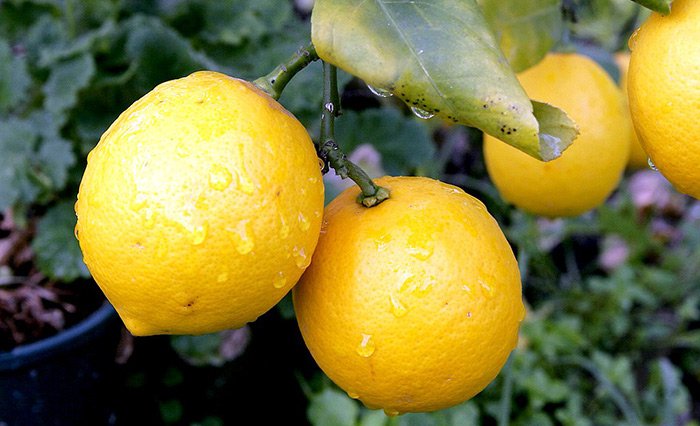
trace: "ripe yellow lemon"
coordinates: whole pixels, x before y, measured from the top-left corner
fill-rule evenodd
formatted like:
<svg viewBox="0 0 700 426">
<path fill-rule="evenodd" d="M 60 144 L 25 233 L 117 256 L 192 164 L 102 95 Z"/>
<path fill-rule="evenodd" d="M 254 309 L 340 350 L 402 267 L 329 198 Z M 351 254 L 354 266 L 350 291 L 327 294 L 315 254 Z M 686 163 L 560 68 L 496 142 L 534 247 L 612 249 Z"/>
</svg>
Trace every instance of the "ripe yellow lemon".
<svg viewBox="0 0 700 426">
<path fill-rule="evenodd" d="M 566 111 L 579 126 L 580 135 L 559 158 L 548 162 L 539 161 L 508 145 L 488 135 L 484 139 L 484 154 L 489 175 L 504 199 L 529 212 L 548 217 L 575 216 L 602 204 L 618 184 L 628 159 L 631 127 L 626 112 L 621 91 L 601 67 L 587 57 L 577 54 L 550 53 L 540 63 L 518 75 L 519 81 L 532 99 L 549 103 Z"/>
<path fill-rule="evenodd" d="M 628 86 L 630 107 L 635 128 L 643 146 L 656 167 L 679 191 L 700 199 L 700 89 L 700 0 L 674 0 L 671 11 L 668 17 L 653 13 L 630 40 L 631 55 Z"/>
<path fill-rule="evenodd" d="M 634 169 L 648 168 L 648 156 L 641 145 L 635 131 L 632 131 L 630 141 L 630 155 L 628 161 L 627 168 Z M 627 100 L 628 99 L 627 92 L 628 71 L 629 67 L 630 55 L 628 52 L 618 52 L 614 57 L 620 71 L 620 86 L 623 91 L 624 99 L 628 106 Z M 629 107 L 627 108 L 627 114 L 630 120 Z"/>
<path fill-rule="evenodd" d="M 519 324 L 525 315 L 518 266 L 510 247 L 496 222 L 481 203 L 458 188 L 431 179 L 415 177 L 384 177 L 375 182 L 391 191 L 391 198 L 372 208 L 364 208 L 356 202 L 358 187 L 348 188 L 326 207 L 320 240 L 311 265 L 293 291 L 294 305 L 301 333 L 312 355 L 323 371 L 352 397 L 360 399 L 369 408 L 382 408 L 389 415 L 442 409 L 470 399 L 494 379 L 517 343 Z"/>
<path fill-rule="evenodd" d="M 133 334 L 200 334 L 243 325 L 270 309 L 291 289 L 307 266 L 318 240 L 323 206 L 323 186 L 315 149 L 304 127 L 277 102 L 249 83 L 214 72 L 201 71 L 181 79 L 165 82 L 134 103 L 113 123 L 90 154 L 76 204 L 77 223 L 76 230 L 85 261 L 94 278 Z"/>
</svg>

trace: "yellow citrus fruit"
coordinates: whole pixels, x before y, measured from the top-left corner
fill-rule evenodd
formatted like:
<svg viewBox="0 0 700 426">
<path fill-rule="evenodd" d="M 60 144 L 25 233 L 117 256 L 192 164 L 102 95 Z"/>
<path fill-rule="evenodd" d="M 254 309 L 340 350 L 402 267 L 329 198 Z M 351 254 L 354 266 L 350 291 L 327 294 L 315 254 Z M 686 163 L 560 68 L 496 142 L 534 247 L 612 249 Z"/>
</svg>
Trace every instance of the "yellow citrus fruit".
<svg viewBox="0 0 700 426">
<path fill-rule="evenodd" d="M 282 106 L 248 82 L 204 70 L 181 79 L 165 82 L 134 103 L 113 123 L 90 154 L 76 204 L 77 223 L 76 231 L 85 260 L 94 278 L 134 335 L 167 334 L 197 334 L 238 327 L 253 320 L 276 304 L 296 282 L 310 261 L 319 236 L 323 204 L 323 186 L 315 149 L 304 127 Z"/>
<path fill-rule="evenodd" d="M 700 0 L 674 0 L 671 12 L 667 17 L 653 13 L 630 40 L 631 55 L 628 86 L 630 107 L 635 128 L 642 145 L 657 168 L 679 191 L 700 199 L 700 119 Z"/>
<path fill-rule="evenodd" d="M 484 140 L 484 152 L 488 173 L 504 199 L 529 212 L 548 217 L 575 216 L 602 204 L 619 182 L 628 159 L 631 127 L 626 113 L 621 91 L 601 67 L 587 57 L 577 54 L 550 53 L 540 63 L 518 75 L 519 81 L 532 99 L 549 103 L 564 110 L 579 126 L 580 134 L 570 147 L 557 159 L 547 162 L 540 161 L 486 134 Z"/>
<path fill-rule="evenodd" d="M 372 208 L 364 208 L 356 202 L 358 187 L 348 188 L 326 207 L 320 240 L 311 265 L 293 291 L 293 299 L 300 330 L 312 355 L 323 371 L 352 397 L 359 399 L 370 408 L 383 408 L 388 415 L 443 409 L 469 399 L 494 379 L 517 343 L 519 324 L 524 317 L 519 270 L 511 248 L 497 224 L 481 202 L 455 187 L 428 178 L 412 177 L 384 177 L 375 182 L 391 191 L 391 198 Z"/>
<path fill-rule="evenodd" d="M 630 146 L 630 155 L 628 161 L 627 168 L 634 169 L 648 168 L 648 156 L 641 145 L 635 131 L 631 131 Z M 618 52 L 614 57 L 620 71 L 620 86 L 623 92 L 625 102 L 627 103 L 627 85 L 630 56 L 629 52 Z M 628 107 L 626 110 L 629 118 L 631 120 Z"/>
</svg>

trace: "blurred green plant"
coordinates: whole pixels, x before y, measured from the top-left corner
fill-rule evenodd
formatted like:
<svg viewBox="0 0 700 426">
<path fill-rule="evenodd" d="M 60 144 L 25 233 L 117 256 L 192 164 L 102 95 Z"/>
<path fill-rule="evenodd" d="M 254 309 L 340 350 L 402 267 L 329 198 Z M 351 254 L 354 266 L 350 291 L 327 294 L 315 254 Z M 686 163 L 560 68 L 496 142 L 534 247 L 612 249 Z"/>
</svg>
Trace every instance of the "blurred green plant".
<svg viewBox="0 0 700 426">
<path fill-rule="evenodd" d="M 346 98 L 346 112 L 336 123 L 338 142 L 348 152 L 365 147 L 364 157 L 378 173 L 431 175 L 463 186 L 483 199 L 507 232 L 519 255 L 529 313 L 521 331 L 521 342 L 501 375 L 484 392 L 465 404 L 441 412 L 388 418 L 380 411 L 366 410 L 321 375 L 301 382 L 309 401 L 308 418 L 313 425 L 450 425 L 486 424 L 541 425 L 698 424 L 700 384 L 700 205 L 674 193 L 651 171 L 628 176 L 613 200 L 596 211 L 574 219 L 547 221 L 520 213 L 502 202 L 484 177 L 479 132 L 415 118 L 406 107 L 390 99 L 374 98 L 359 81 L 342 72 L 339 82 L 364 103 L 360 108 Z M 87 155 L 109 124 L 132 102 L 163 81 L 206 68 L 250 79 L 263 75 L 309 40 L 309 17 L 286 1 L 126 0 L 7 0 L 0 2 L 0 211 L 18 229 L 33 229 L 32 247 L 38 268 L 51 279 L 69 281 L 88 276 L 74 237 L 72 205 Z M 507 3 L 482 0 L 489 23 L 503 29 L 495 36 L 517 69 L 525 68 L 551 48 L 574 47 L 611 66 L 610 53 L 625 47 L 626 39 L 647 12 L 628 0 L 556 1 L 532 0 L 508 9 Z M 321 67 L 317 62 L 293 79 L 280 100 L 316 136 L 321 95 Z M 182 353 L 201 363 L 221 363 L 221 335 L 175 339 L 174 345 Z M 166 399 L 158 403 L 164 422 L 181 422 L 185 401 Z M 198 425 L 222 424 L 217 416 L 203 418 Z M 563 6 L 576 17 L 565 21 L 558 13 Z M 294 315 L 287 298 L 282 306 L 287 317 Z M 0 278 L 13 276 L 13 272 L 2 268 Z"/>
</svg>

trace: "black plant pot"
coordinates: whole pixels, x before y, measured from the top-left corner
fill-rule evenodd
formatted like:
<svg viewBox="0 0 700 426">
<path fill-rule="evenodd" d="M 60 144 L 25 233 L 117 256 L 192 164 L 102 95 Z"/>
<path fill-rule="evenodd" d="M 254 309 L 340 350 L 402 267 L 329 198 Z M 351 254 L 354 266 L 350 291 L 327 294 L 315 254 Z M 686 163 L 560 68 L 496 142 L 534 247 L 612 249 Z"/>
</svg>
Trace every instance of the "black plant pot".
<svg viewBox="0 0 700 426">
<path fill-rule="evenodd" d="M 81 322 L 53 336 L 37 342 L 18 347 L 9 352 L 0 352 L 0 426 L 67 425 L 103 425 L 109 423 L 111 385 L 113 381 L 115 351 L 120 336 L 120 321 L 110 304 L 106 303 Z"/>
</svg>

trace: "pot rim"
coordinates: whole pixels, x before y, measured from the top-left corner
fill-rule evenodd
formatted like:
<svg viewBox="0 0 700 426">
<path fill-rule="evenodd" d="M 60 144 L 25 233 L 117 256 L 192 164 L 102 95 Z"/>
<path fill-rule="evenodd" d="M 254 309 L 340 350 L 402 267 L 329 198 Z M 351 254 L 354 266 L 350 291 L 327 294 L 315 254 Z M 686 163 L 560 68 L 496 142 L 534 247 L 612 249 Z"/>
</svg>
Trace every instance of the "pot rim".
<svg viewBox="0 0 700 426">
<path fill-rule="evenodd" d="M 78 323 L 73 326 L 47 338 L 14 348 L 8 352 L 0 352 L 0 371 L 14 370 L 40 362 L 49 357 L 75 348 L 102 333 L 102 325 L 116 318 L 116 312 L 110 303 L 105 301 L 102 306 Z"/>
</svg>

